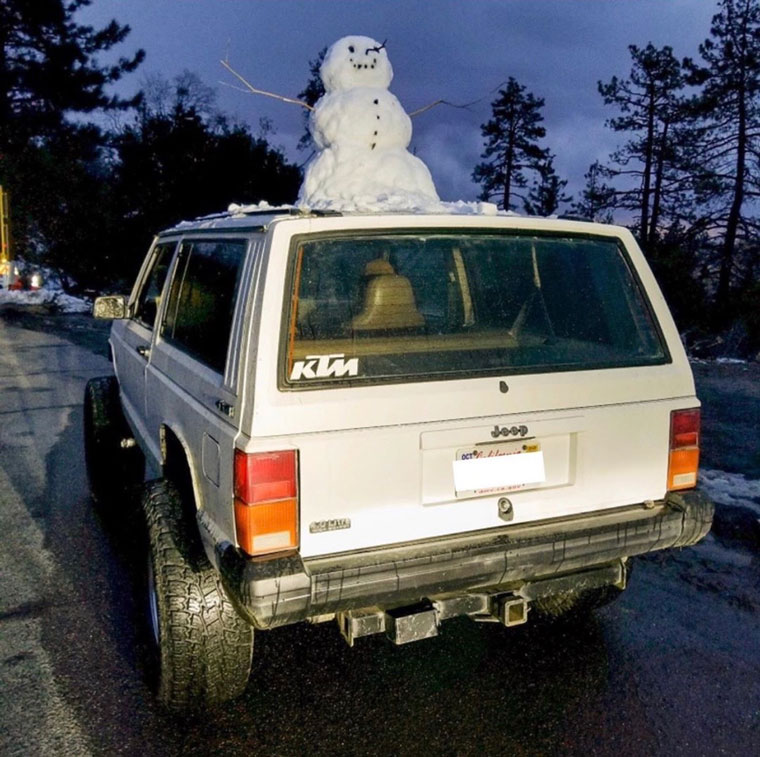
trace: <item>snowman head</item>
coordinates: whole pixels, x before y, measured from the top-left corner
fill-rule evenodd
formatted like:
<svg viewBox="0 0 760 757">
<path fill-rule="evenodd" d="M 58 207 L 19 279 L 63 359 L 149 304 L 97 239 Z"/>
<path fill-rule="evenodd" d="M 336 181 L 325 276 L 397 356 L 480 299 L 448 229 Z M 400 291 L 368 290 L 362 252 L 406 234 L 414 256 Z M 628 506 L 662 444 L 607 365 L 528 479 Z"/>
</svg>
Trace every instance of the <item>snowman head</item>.
<svg viewBox="0 0 760 757">
<path fill-rule="evenodd" d="M 369 87 L 388 88 L 393 76 L 393 71 L 385 49 L 385 44 L 364 36 L 347 36 L 334 43 L 328 50 L 320 69 L 321 80 L 327 92 L 350 89 L 356 87 Z"/>
</svg>

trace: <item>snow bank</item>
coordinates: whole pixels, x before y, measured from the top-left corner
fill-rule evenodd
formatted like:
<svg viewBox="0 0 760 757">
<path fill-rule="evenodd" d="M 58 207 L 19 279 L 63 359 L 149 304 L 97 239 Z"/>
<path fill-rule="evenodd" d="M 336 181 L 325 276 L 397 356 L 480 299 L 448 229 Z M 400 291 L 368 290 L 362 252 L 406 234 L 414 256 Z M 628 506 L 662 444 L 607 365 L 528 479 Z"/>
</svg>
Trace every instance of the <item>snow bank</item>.
<svg viewBox="0 0 760 757">
<path fill-rule="evenodd" d="M 700 488 L 718 505 L 737 507 L 742 507 L 750 510 L 760 518 L 760 480 L 745 479 L 745 476 L 712 469 L 701 469 L 699 477 Z"/>
<path fill-rule="evenodd" d="M 65 313 L 90 313 L 93 305 L 88 301 L 57 291 L 44 288 L 32 291 L 0 289 L 0 305 L 28 306 L 32 305 L 49 307 L 54 310 Z"/>
</svg>

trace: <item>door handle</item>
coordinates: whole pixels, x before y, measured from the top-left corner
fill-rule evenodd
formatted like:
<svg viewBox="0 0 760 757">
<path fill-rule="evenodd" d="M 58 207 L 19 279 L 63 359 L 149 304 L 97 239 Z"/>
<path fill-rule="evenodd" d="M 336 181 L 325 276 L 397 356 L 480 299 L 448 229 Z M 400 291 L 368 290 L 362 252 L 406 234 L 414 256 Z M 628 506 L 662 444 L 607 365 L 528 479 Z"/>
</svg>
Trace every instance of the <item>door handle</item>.
<svg viewBox="0 0 760 757">
<path fill-rule="evenodd" d="M 215 403 L 216 407 L 224 414 L 231 418 L 234 416 L 234 406 L 218 398 Z"/>
<path fill-rule="evenodd" d="M 137 345 L 135 348 L 137 353 L 142 357 L 147 359 L 150 353 L 150 348 L 146 345 Z"/>
</svg>

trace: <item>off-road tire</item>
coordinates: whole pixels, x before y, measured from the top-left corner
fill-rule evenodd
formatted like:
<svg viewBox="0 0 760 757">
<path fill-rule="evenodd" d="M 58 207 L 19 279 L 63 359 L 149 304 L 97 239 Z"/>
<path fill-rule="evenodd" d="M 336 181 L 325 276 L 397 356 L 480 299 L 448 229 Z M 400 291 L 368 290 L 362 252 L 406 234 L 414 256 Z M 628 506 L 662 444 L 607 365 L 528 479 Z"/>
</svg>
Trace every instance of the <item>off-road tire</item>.
<svg viewBox="0 0 760 757">
<path fill-rule="evenodd" d="M 608 585 L 580 592 L 566 591 L 534 600 L 531 607 L 543 621 L 578 621 L 587 617 L 592 611 L 608 604 L 620 597 L 624 590 L 612 585 Z M 627 584 L 631 574 L 632 566 L 629 558 L 624 567 Z"/>
<path fill-rule="evenodd" d="M 219 703 L 239 696 L 245 689 L 250 671 L 253 647 L 253 629 L 239 616 L 225 593 L 218 576 L 204 553 L 197 534 L 183 515 L 184 509 L 179 489 L 167 479 L 146 484 L 143 499 L 143 508 L 149 537 L 148 574 L 148 609 L 155 649 L 154 682 L 160 702 L 172 711 L 185 711 Z"/>
<path fill-rule="evenodd" d="M 87 382 L 84 395 L 84 445 L 86 469 L 92 498 L 101 506 L 121 503 L 143 482 L 145 462 L 140 447 L 122 448 L 122 441 L 133 436 L 121 409 L 118 384 L 114 376 L 92 378 Z"/>
</svg>

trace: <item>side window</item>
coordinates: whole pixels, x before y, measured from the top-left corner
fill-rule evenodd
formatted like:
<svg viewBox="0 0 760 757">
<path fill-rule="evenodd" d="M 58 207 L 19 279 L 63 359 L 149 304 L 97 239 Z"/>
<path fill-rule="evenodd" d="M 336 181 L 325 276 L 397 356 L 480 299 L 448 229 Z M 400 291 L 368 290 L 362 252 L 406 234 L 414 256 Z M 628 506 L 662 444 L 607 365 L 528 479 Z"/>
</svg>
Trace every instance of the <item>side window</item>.
<svg viewBox="0 0 760 757">
<path fill-rule="evenodd" d="M 237 284 L 247 244 L 244 240 L 219 241 L 191 240 L 183 243 L 170 291 L 168 304 L 161 334 L 168 341 L 220 373 L 224 371 L 232 322 Z"/>
<path fill-rule="evenodd" d="M 154 251 L 151 267 L 140 291 L 136 303 L 133 318 L 146 327 L 152 329 L 154 326 L 161 295 L 166 279 L 172 256 L 176 244 L 172 242 L 157 245 Z"/>
</svg>

